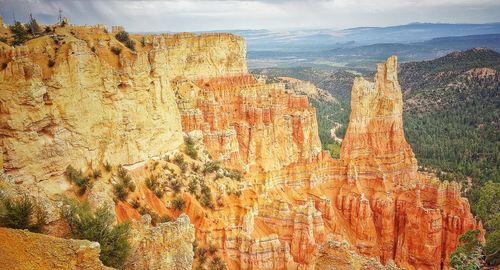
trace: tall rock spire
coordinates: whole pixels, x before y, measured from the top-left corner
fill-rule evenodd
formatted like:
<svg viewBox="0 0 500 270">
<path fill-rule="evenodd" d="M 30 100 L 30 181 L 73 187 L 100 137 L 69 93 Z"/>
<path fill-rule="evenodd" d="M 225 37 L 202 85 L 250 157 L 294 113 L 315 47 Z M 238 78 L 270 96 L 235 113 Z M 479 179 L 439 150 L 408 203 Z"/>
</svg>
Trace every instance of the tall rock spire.
<svg viewBox="0 0 500 270">
<path fill-rule="evenodd" d="M 369 167 L 385 174 L 404 169 L 408 171 L 416 171 L 416 161 L 410 146 L 405 139 L 403 127 L 403 99 L 397 75 L 397 56 L 390 56 L 386 62 L 378 65 L 374 83 L 358 76 L 354 81 L 352 89 L 350 122 L 341 148 L 341 158 L 346 161 L 357 166 L 361 163 L 369 165 Z M 363 170 L 358 172 L 362 174 Z"/>
</svg>

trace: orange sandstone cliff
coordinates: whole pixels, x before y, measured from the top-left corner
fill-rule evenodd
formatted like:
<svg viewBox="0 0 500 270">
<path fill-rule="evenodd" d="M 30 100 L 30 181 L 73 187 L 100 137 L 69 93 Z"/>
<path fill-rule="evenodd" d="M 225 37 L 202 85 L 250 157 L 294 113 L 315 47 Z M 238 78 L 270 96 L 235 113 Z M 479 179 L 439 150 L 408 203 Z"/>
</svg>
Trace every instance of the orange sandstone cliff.
<svg viewBox="0 0 500 270">
<path fill-rule="evenodd" d="M 403 106 L 401 90 L 397 78 L 397 60 L 394 56 L 378 66 L 374 82 L 359 78 L 355 80 L 352 93 L 352 111 L 348 129 L 342 145 L 340 160 L 334 160 L 324 152 L 318 152 L 318 137 L 314 114 L 305 97 L 279 94 L 283 87 L 259 84 L 247 76 L 219 78 L 198 82 L 199 90 L 189 109 L 181 110 L 184 130 L 202 129 L 209 153 L 226 157 L 227 164 L 260 165 L 261 170 L 250 170 L 248 191 L 256 192 L 249 196 L 245 192 L 239 202 L 243 217 L 240 222 L 230 217 L 225 218 L 224 231 L 214 231 L 199 225 L 198 231 L 208 231 L 200 236 L 201 240 L 218 242 L 219 246 L 227 251 L 227 259 L 242 269 L 292 269 L 311 266 L 332 239 L 347 241 L 355 252 L 368 256 L 376 256 L 384 263 L 394 260 L 396 264 L 407 269 L 437 269 L 448 268 L 448 257 L 456 246 L 458 236 L 468 230 L 481 227 L 470 213 L 468 201 L 460 197 L 460 188 L 456 183 L 440 182 L 431 175 L 417 172 L 417 162 L 411 149 L 404 136 L 402 116 Z M 252 104 L 247 97 L 247 89 L 256 90 L 253 95 L 257 102 Z M 201 97 L 211 97 L 209 107 Z M 199 117 L 191 117 L 191 111 L 196 111 Z"/>
<path fill-rule="evenodd" d="M 393 56 L 379 66 L 373 82 L 360 78 L 354 81 L 352 93 L 352 114 L 338 161 L 321 149 L 315 111 L 305 96 L 289 90 L 284 83 L 266 84 L 248 74 L 245 59 L 245 43 L 240 37 L 226 34 L 131 35 L 136 42 L 136 50 L 129 50 L 101 26 L 69 26 L 56 28 L 54 34 L 31 40 L 24 46 L 11 48 L 0 42 L 0 61 L 6 64 L 0 72 L 0 160 L 8 182 L 18 186 L 37 198 L 51 211 L 49 223 L 58 221 L 57 196 L 75 191 L 63 172 L 69 164 L 88 172 L 108 162 L 115 166 L 93 182 L 81 198 L 87 198 L 95 205 L 108 204 L 115 209 L 117 221 L 134 220 L 132 259 L 127 264 L 128 269 L 188 269 L 194 266 L 192 244 L 217 247 L 229 269 L 446 269 L 450 253 L 455 249 L 459 235 L 470 229 L 481 228 L 471 214 L 467 200 L 460 197 L 460 188 L 456 183 L 441 182 L 432 175 L 417 172 L 417 161 L 404 136 L 402 114 L 402 96 L 397 77 L 397 59 Z M 138 188 L 128 196 L 142 206 L 135 208 L 131 201 L 113 200 L 112 185 L 118 181 L 116 165 L 123 165 Z M 184 155 L 183 135 L 193 140 L 199 156 Z M 179 217 L 177 221 L 151 225 L 151 215 Z M 172 206 L 174 198 L 185 200 L 182 211 Z M 219 160 L 223 166 L 208 170 L 213 160 Z M 112 54 L 111 47 L 121 47 L 121 54 Z M 151 184 L 152 179 L 159 182 L 158 186 Z"/>
</svg>

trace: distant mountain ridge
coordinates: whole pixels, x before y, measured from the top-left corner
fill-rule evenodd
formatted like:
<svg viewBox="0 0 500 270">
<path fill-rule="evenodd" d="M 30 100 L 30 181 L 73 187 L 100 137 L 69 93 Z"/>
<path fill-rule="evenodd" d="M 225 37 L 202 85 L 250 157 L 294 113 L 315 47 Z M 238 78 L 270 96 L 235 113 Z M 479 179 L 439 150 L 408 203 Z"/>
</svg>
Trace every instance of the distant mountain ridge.
<svg viewBox="0 0 500 270">
<path fill-rule="evenodd" d="M 495 23 L 477 24 L 457 24 L 435 23 L 414 23 L 403 25 L 384 27 L 362 27 L 338 30 L 328 29 L 292 30 L 288 31 L 254 30 L 229 30 L 227 31 L 242 36 L 247 40 L 248 51 L 292 51 L 315 50 L 322 50 L 346 47 L 362 46 L 380 43 L 410 43 L 421 42 L 441 37 L 448 37 L 491 34 L 500 34 L 500 21 Z"/>
<path fill-rule="evenodd" d="M 359 46 L 353 46 L 350 44 L 344 46 L 326 50 L 306 51 L 297 52 L 279 51 L 249 51 L 248 54 L 250 68 L 258 68 L 274 66 L 280 67 L 295 66 L 312 66 L 332 68 L 333 67 L 347 67 L 360 70 L 368 70 L 373 69 L 374 64 L 381 61 L 391 55 L 398 55 L 400 62 L 420 61 L 434 59 L 456 51 L 461 51 L 479 47 L 487 48 L 500 52 L 500 34 L 484 34 L 482 35 L 477 35 L 446 37 L 440 37 L 420 42 L 408 43 L 381 43 Z"/>
</svg>

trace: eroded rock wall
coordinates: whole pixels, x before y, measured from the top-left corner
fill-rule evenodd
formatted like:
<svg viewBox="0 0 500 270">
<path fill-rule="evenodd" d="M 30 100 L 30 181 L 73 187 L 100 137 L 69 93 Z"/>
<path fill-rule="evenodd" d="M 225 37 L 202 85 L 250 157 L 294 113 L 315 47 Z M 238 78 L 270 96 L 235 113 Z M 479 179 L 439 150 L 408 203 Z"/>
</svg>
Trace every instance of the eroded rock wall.
<svg viewBox="0 0 500 270">
<path fill-rule="evenodd" d="M 245 45 L 242 38 L 228 34 L 206 34 L 200 35 L 186 34 L 145 36 L 141 46 L 142 36 L 135 36 L 136 50 L 132 51 L 119 42 L 102 27 L 67 26 L 57 28 L 54 34 L 29 41 L 26 45 L 14 48 L 2 47 L 0 51 L 0 62 L 7 64 L 0 72 L 0 154 L 4 171 L 28 183 L 40 182 L 49 179 L 58 179 L 68 164 L 84 169 L 89 163 L 109 162 L 113 164 L 132 164 L 177 148 L 182 142 L 181 120 L 170 83 L 173 78 L 190 78 L 224 76 L 247 72 L 245 60 Z M 55 186 L 53 182 L 42 183 L 55 193 L 68 186 L 61 181 Z M 111 48 L 117 48 L 122 51 L 116 56 Z"/>
</svg>

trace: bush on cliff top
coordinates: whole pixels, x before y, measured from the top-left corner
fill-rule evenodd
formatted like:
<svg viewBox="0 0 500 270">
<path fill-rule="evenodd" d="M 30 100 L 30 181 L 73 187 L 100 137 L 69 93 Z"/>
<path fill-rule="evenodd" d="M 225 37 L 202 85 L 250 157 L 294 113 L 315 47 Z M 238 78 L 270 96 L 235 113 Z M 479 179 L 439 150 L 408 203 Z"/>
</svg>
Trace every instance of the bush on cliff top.
<svg viewBox="0 0 500 270">
<path fill-rule="evenodd" d="M 120 31 L 115 35 L 116 39 L 122 43 L 127 47 L 132 50 L 135 50 L 135 43 L 134 41 L 130 39 L 128 32 L 124 31 Z"/>
<path fill-rule="evenodd" d="M 62 214 L 68 223 L 73 238 L 78 239 L 83 239 L 98 242 L 101 249 L 100 258 L 104 265 L 116 268 L 122 268 L 130 251 L 130 245 L 128 240 L 130 232 L 128 223 L 122 223 L 114 226 L 114 219 L 110 211 L 104 206 L 97 208 L 95 212 L 92 212 L 88 202 L 81 202 L 74 200 L 67 200 Z"/>
<path fill-rule="evenodd" d="M 45 213 L 26 196 L 24 196 L 16 199 L 8 197 L 2 197 L 0 201 L 1 208 L 0 209 L 0 226 L 5 227 L 16 229 L 26 229 L 33 232 L 40 232 L 45 222 Z"/>
</svg>

